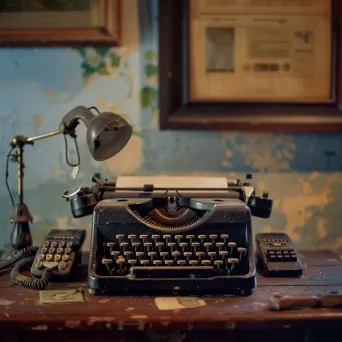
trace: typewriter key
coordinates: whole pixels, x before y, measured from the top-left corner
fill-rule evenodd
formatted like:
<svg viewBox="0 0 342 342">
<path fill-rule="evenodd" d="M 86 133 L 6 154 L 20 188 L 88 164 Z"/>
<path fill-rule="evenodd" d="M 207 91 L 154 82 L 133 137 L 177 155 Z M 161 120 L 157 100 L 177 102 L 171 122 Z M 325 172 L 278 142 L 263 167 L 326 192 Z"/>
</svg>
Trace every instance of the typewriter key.
<svg viewBox="0 0 342 342">
<path fill-rule="evenodd" d="M 172 254 L 174 257 L 175 261 L 177 261 L 177 257 L 181 255 L 179 251 L 175 250 L 177 251 L 172 252 Z"/>
<path fill-rule="evenodd" d="M 121 243 L 125 236 L 122 234 L 118 234 L 117 233 L 116 238 L 119 239 L 119 243 Z"/>
<path fill-rule="evenodd" d="M 173 252 L 173 248 L 177 245 L 176 244 L 175 242 L 168 242 L 167 246 L 168 244 L 168 247 L 170 247 L 171 254 Z"/>
<path fill-rule="evenodd" d="M 223 256 L 222 257 L 222 259 L 223 261 L 228 254 L 228 251 L 224 250 L 223 251 L 219 251 L 219 255 Z"/>
<path fill-rule="evenodd" d="M 137 263 L 137 260 L 133 259 L 129 259 L 128 261 L 128 265 L 129 263 L 132 267 L 133 266 Z"/>
<path fill-rule="evenodd" d="M 141 265 L 146 266 L 149 264 L 149 260 L 144 260 L 146 259 L 140 261 L 140 263 Z"/>
<path fill-rule="evenodd" d="M 246 255 L 247 251 L 247 249 L 243 247 L 238 247 L 237 250 L 239 254 L 239 259 L 242 260 L 242 258 Z"/>
<path fill-rule="evenodd" d="M 231 266 L 230 271 L 233 272 L 234 268 L 237 263 L 239 263 L 239 259 L 235 258 L 228 258 L 228 262 Z"/>
<path fill-rule="evenodd" d="M 201 245 L 200 244 L 199 242 L 193 242 L 192 244 L 191 242 L 191 246 L 194 248 L 194 252 L 196 252 L 197 248 Z"/>
<path fill-rule="evenodd" d="M 205 266 L 209 266 L 211 263 L 211 261 L 209 260 L 202 260 L 201 263 Z"/>
<path fill-rule="evenodd" d="M 211 259 L 212 262 L 214 260 L 214 256 L 215 258 L 217 253 L 214 251 L 210 251 L 207 253 L 208 255 Z"/>
<path fill-rule="evenodd" d="M 183 254 L 185 250 L 185 249 L 188 245 L 188 243 L 186 242 L 182 242 L 180 243 L 180 247 L 182 247 Z"/>
<path fill-rule="evenodd" d="M 198 237 L 201 241 L 201 243 L 202 245 L 205 239 L 206 239 L 206 235 L 198 235 Z"/>
<path fill-rule="evenodd" d="M 183 253 L 183 254 L 186 258 L 189 263 L 189 261 L 191 256 L 193 255 L 192 252 L 188 251 L 186 252 Z"/>
<path fill-rule="evenodd" d="M 152 249 L 150 248 L 154 245 L 150 242 L 146 242 L 145 241 L 144 246 L 148 252 Z"/>
<path fill-rule="evenodd" d="M 107 265 L 107 264 L 111 264 L 113 261 L 110 259 L 103 258 L 102 260 L 102 264 Z"/>
<path fill-rule="evenodd" d="M 216 239 L 218 238 L 218 235 L 216 234 L 211 234 L 210 233 L 209 238 L 212 239 L 212 243 L 214 244 Z"/>
<path fill-rule="evenodd" d="M 132 244 L 136 238 L 136 235 L 132 234 L 131 234 L 129 236 L 128 234 L 128 239 L 132 240 L 131 241 Z"/>
<path fill-rule="evenodd" d="M 118 251 L 112 251 L 111 254 L 114 258 L 114 260 L 115 262 L 120 254 L 120 252 Z"/>
<path fill-rule="evenodd" d="M 160 253 L 163 246 L 164 248 L 164 242 L 157 242 L 156 245 L 158 247 L 159 251 Z"/>
<path fill-rule="evenodd" d="M 111 269 L 110 265 L 111 265 L 113 261 L 110 259 L 103 258 L 102 260 L 102 264 L 105 265 L 109 273 L 111 273 Z M 64 260 L 63 261 L 64 263 Z"/>
<path fill-rule="evenodd" d="M 205 243 L 204 244 L 205 249 L 206 247 L 207 253 L 208 253 L 211 246 L 212 246 L 212 242 L 207 242 Z"/>
<path fill-rule="evenodd" d="M 218 249 L 221 250 L 224 245 L 224 243 L 222 242 L 216 242 L 216 247 L 220 248 Z"/>
<path fill-rule="evenodd" d="M 167 252 L 160 252 L 160 256 L 162 257 L 164 264 L 165 262 L 166 257 L 170 254 Z"/>
<path fill-rule="evenodd" d="M 190 240 L 190 244 L 191 244 L 193 239 L 195 239 L 195 235 L 186 235 L 186 238 Z"/>
<path fill-rule="evenodd" d="M 183 238 L 183 235 L 175 235 L 175 239 L 179 242 L 177 243 L 180 244 L 180 242 Z"/>
<path fill-rule="evenodd" d="M 223 264 L 223 261 L 221 260 L 216 260 L 215 259 L 214 264 L 217 268 L 217 270 L 221 270 L 220 269 Z"/>
<path fill-rule="evenodd" d="M 230 242 L 229 241 L 228 246 L 230 249 L 230 253 L 232 256 L 235 246 L 236 248 L 236 243 L 234 242 Z"/>
<path fill-rule="evenodd" d="M 148 238 L 148 235 L 144 234 L 142 234 L 138 237 L 141 237 L 139 238 L 143 240 L 143 243 L 145 243 Z"/>
<path fill-rule="evenodd" d="M 166 241 L 167 244 L 170 239 L 171 239 L 171 235 L 163 235 L 163 239 L 167 240 Z"/>
<path fill-rule="evenodd" d="M 199 262 L 196 260 L 191 260 L 190 259 L 189 264 L 193 266 L 197 266 Z"/>
<path fill-rule="evenodd" d="M 221 237 L 222 240 L 223 238 L 225 245 L 228 239 L 229 239 L 229 235 L 227 234 L 221 234 L 220 238 Z"/>
<path fill-rule="evenodd" d="M 165 264 L 169 266 L 173 265 L 174 261 L 172 260 L 165 260 Z"/>
<path fill-rule="evenodd" d="M 196 256 L 198 257 L 199 261 L 201 261 L 201 259 L 204 255 L 205 257 L 205 253 L 201 251 L 197 251 L 199 252 L 196 252 Z"/>
<path fill-rule="evenodd" d="M 149 254 L 147 255 L 151 258 L 151 262 L 153 263 L 154 257 L 157 256 L 157 252 L 151 251 L 147 253 Z"/>
<path fill-rule="evenodd" d="M 160 238 L 160 235 L 152 235 L 152 239 L 156 240 L 155 241 L 156 244 L 157 240 Z"/>
</svg>

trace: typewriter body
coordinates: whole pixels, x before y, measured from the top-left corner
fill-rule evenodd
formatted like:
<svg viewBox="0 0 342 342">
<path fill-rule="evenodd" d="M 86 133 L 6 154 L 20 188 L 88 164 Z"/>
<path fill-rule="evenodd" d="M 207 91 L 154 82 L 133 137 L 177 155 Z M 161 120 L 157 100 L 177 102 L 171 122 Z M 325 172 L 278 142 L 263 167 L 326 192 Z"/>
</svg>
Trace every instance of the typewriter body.
<svg viewBox="0 0 342 342">
<path fill-rule="evenodd" d="M 256 274 L 251 215 L 268 218 L 272 209 L 272 202 L 266 193 L 259 197 L 255 196 L 255 192 L 248 175 L 246 182 L 238 180 L 230 181 L 223 177 L 219 178 L 161 177 L 119 177 L 116 182 L 104 182 L 98 178 L 94 179 L 97 184 L 91 188 L 81 188 L 73 194 L 63 196 L 71 200 L 71 207 L 74 218 L 93 214 L 91 246 L 88 274 L 88 285 L 91 292 L 100 294 L 109 293 L 142 294 L 156 293 L 181 294 L 211 294 L 218 293 L 248 295 L 256 285 Z"/>
</svg>

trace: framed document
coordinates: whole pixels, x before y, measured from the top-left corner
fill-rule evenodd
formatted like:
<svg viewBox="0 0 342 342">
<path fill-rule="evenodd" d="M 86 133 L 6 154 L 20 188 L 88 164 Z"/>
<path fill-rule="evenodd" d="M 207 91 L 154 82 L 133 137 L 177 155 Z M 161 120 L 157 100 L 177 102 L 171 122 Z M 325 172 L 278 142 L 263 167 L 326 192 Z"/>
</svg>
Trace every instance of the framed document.
<svg viewBox="0 0 342 342">
<path fill-rule="evenodd" d="M 342 8 L 340 0 L 189 0 L 175 1 L 164 0 L 159 2 L 160 10 L 160 119 L 161 129 L 226 129 L 274 131 L 342 131 L 342 32 Z M 185 44 L 180 44 L 180 36 L 184 38 Z"/>
<path fill-rule="evenodd" d="M 30 45 L 34 46 L 55 45 L 75 45 L 104 44 L 119 45 L 119 36 L 120 30 L 119 26 L 120 18 L 120 0 L 64 0 L 60 1 L 52 0 L 0 0 L 0 46 L 21 46 Z"/>
</svg>

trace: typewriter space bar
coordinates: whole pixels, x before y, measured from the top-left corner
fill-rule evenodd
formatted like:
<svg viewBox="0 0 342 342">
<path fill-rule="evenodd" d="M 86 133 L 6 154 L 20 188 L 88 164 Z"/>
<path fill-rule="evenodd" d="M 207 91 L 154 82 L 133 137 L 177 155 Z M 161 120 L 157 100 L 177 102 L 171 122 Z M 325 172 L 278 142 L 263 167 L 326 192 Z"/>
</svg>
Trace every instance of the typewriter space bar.
<svg viewBox="0 0 342 342">
<path fill-rule="evenodd" d="M 214 267 L 210 266 L 190 266 L 186 267 L 182 266 L 157 266 L 153 267 L 143 266 L 137 266 L 135 267 L 131 267 L 130 271 L 130 275 L 139 278 L 190 278 L 188 277 L 208 278 L 212 276 L 214 272 Z"/>
</svg>

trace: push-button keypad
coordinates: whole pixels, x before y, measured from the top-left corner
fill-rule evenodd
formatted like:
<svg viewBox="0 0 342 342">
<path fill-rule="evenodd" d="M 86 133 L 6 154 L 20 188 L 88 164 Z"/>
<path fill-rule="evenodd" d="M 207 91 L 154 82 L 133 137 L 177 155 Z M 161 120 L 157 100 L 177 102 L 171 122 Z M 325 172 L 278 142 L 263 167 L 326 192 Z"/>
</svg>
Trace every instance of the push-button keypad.
<svg viewBox="0 0 342 342">
<path fill-rule="evenodd" d="M 297 260 L 297 256 L 295 251 L 293 250 L 283 250 L 269 249 L 267 252 L 267 256 L 269 261 L 272 262 L 296 262 Z"/>
<path fill-rule="evenodd" d="M 67 268 L 67 261 L 71 262 L 73 258 L 72 251 L 72 241 L 57 241 L 55 238 L 54 241 L 44 241 L 43 246 L 40 251 L 35 264 L 35 268 L 41 270 L 45 267 L 51 267 L 55 265 L 59 270 L 63 270 Z"/>
<path fill-rule="evenodd" d="M 53 229 L 47 235 L 40 248 L 31 267 L 31 274 L 36 277 L 41 277 L 45 269 L 50 268 L 53 272 L 53 276 L 58 278 L 61 277 L 68 277 L 74 262 L 77 254 L 80 253 L 86 234 L 86 230 L 72 229 L 61 230 Z"/>
</svg>

